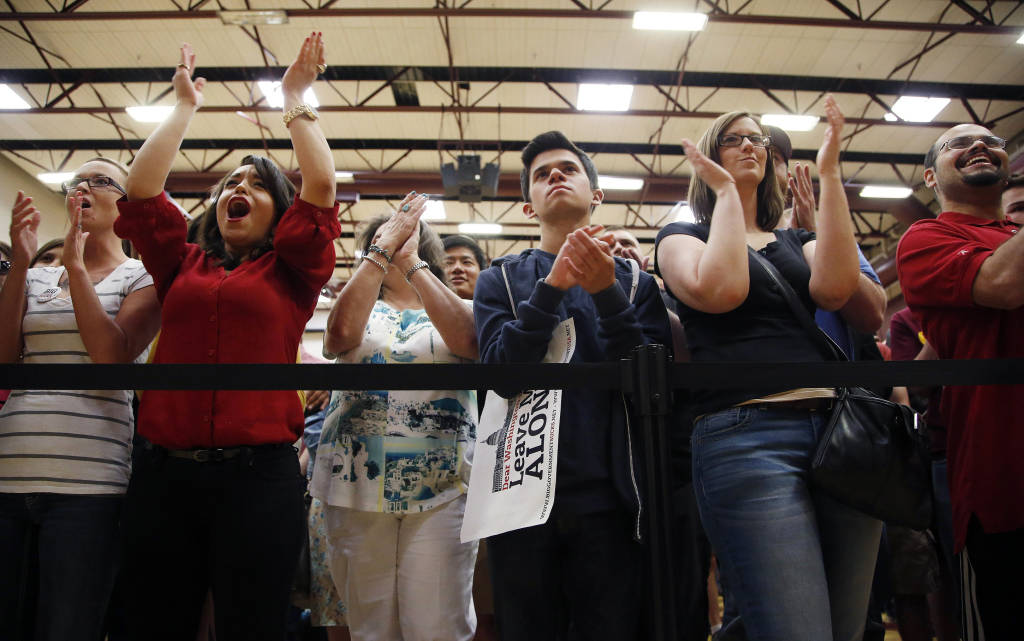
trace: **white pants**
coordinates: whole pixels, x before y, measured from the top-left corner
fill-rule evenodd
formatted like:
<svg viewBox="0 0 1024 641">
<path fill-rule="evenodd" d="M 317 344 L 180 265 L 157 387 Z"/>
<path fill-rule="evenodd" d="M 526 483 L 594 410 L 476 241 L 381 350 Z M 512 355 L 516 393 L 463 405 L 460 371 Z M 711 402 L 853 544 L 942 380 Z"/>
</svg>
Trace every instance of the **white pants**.
<svg viewBox="0 0 1024 641">
<path fill-rule="evenodd" d="M 371 512 L 328 506 L 326 515 L 327 533 L 332 548 L 343 555 L 348 568 L 331 560 L 331 572 L 348 608 L 348 622 L 352 639 L 356 641 L 470 641 L 475 634 L 476 620 L 472 597 L 472 582 L 478 542 L 461 544 L 460 533 L 466 499 L 464 495 L 427 512 L 401 515 Z"/>
</svg>

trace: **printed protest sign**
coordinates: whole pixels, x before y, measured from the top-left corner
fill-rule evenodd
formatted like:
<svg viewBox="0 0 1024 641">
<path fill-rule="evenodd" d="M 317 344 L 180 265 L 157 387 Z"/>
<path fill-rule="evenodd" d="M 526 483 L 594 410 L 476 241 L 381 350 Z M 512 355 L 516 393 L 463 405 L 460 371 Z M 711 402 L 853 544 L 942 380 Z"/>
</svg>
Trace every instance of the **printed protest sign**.
<svg viewBox="0 0 1024 641">
<path fill-rule="evenodd" d="M 561 390 L 530 390 L 507 400 L 488 390 L 484 411 L 477 429 L 477 439 L 461 538 L 465 542 L 547 522 L 553 504 L 557 469 L 558 431 L 561 415 Z M 556 327 L 543 362 L 568 363 L 574 351 L 576 340 L 574 321 L 571 317 Z"/>
</svg>

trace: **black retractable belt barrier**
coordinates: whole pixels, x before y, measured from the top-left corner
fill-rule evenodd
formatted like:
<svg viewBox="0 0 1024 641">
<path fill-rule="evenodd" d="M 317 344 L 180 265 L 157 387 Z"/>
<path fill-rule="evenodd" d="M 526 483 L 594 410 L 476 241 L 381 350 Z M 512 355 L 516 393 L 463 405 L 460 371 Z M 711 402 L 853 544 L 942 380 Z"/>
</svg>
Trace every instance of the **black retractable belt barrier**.
<svg viewBox="0 0 1024 641">
<path fill-rule="evenodd" d="M 672 389 L 763 389 L 767 386 L 778 389 L 851 386 L 1024 384 L 1024 359 L 956 360 L 888 362 L 715 363 L 669 363 L 668 349 L 657 344 L 636 349 L 632 358 L 617 362 L 570 364 L 437 365 L 415 364 L 304 365 L 298 364 L 12 364 L 0 365 L 0 389 L 66 390 L 71 389 L 204 390 L 282 390 L 347 389 L 351 390 L 492 389 L 591 389 L 620 390 L 632 395 L 643 427 L 645 461 L 647 469 L 647 509 L 655 640 L 675 640 L 676 631 L 670 540 L 671 517 L 669 497 L 667 420 Z"/>
<path fill-rule="evenodd" d="M 632 396 L 634 411 L 641 418 L 646 479 L 646 504 L 641 503 L 647 514 L 647 538 L 650 567 L 652 625 L 653 638 L 659 641 L 675 640 L 677 636 L 676 608 L 672 535 L 672 520 L 669 484 L 670 480 L 668 424 L 667 417 L 671 408 L 671 389 L 668 383 L 669 350 L 663 345 L 644 345 L 633 350 L 629 368 L 623 368 L 623 391 Z"/>
<path fill-rule="evenodd" d="M 610 362 L 569 364 L 467 364 L 463 365 L 403 364 L 113 364 L 0 364 L 0 389 L 37 389 L 46 390 L 79 389 L 247 390 L 346 389 L 352 390 L 489 389 L 622 389 L 622 369 L 629 364 Z M 673 389 L 731 389 L 764 388 L 766 383 L 779 388 L 854 386 L 1024 384 L 1024 359 L 990 359 L 886 362 L 743 362 L 679 363 L 668 366 L 669 386 Z"/>
</svg>

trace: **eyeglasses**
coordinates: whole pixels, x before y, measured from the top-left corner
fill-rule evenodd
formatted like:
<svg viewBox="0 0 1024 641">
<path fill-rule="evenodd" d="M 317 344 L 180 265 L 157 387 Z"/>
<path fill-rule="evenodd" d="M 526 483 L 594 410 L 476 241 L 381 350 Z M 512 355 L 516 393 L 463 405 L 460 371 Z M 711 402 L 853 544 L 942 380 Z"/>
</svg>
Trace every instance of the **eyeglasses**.
<svg viewBox="0 0 1024 641">
<path fill-rule="evenodd" d="M 988 149 L 1004 149 L 1008 141 L 1004 139 L 996 136 L 990 135 L 974 136 L 966 135 L 952 138 L 943 143 L 940 149 L 945 148 L 952 150 L 958 150 L 967 149 L 974 145 L 977 141 L 981 141 Z"/>
<path fill-rule="evenodd" d="M 96 176 L 86 177 L 76 176 L 69 180 L 61 183 L 62 192 L 66 195 L 83 182 L 87 182 L 89 187 L 95 189 L 114 189 L 125 195 L 127 193 L 118 183 L 108 176 L 98 175 Z"/>
<path fill-rule="evenodd" d="M 747 135 L 731 134 L 724 134 L 718 137 L 718 144 L 723 147 L 736 147 L 741 146 L 745 137 L 754 147 L 767 147 L 771 145 L 771 140 L 770 136 L 751 134 Z"/>
<path fill-rule="evenodd" d="M 12 265 L 11 261 L 4 260 L 0 260 L 0 275 L 4 275 L 8 274 L 11 269 Z"/>
</svg>

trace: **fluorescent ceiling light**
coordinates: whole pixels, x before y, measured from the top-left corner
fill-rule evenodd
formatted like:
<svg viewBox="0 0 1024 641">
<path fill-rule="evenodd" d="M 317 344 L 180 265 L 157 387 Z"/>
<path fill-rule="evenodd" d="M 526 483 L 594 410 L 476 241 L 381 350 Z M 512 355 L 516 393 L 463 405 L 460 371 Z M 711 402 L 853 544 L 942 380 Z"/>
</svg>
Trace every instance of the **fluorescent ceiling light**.
<svg viewBox="0 0 1024 641">
<path fill-rule="evenodd" d="M 694 214 L 687 201 L 681 201 L 672 207 L 669 213 L 671 218 L 676 222 L 685 222 L 694 223 L 696 222 Z"/>
<path fill-rule="evenodd" d="M 354 173 L 346 171 L 335 171 L 336 182 L 350 183 L 354 182 Z"/>
<path fill-rule="evenodd" d="M 263 24 L 267 25 L 272 24 L 285 24 L 289 22 L 287 12 L 283 10 L 221 10 L 218 14 L 223 24 L 238 25 Z"/>
<path fill-rule="evenodd" d="M 257 84 L 260 90 L 265 97 L 268 105 L 274 108 L 283 108 L 284 100 L 280 81 L 258 81 Z M 319 103 L 311 87 L 303 95 L 304 102 L 315 108 L 319 107 Z"/>
<path fill-rule="evenodd" d="M 641 189 L 644 184 L 644 180 L 639 178 L 630 178 L 600 175 L 598 180 L 600 188 L 604 190 L 612 190 L 635 191 Z"/>
<path fill-rule="evenodd" d="M 888 112 L 883 115 L 884 120 L 891 122 L 896 122 L 899 118 L 894 114 L 890 112 Z"/>
<path fill-rule="evenodd" d="M 808 115 L 784 114 L 763 114 L 761 118 L 761 124 L 774 126 L 789 131 L 810 131 L 816 126 L 820 119 L 818 116 Z"/>
<path fill-rule="evenodd" d="M 0 109 L 29 109 L 30 105 L 16 93 L 6 84 L 0 83 Z"/>
<path fill-rule="evenodd" d="M 446 220 L 446 212 L 443 202 L 439 200 L 428 200 L 425 213 L 421 216 L 422 220 L 433 221 Z"/>
<path fill-rule="evenodd" d="M 174 106 L 166 106 L 151 105 L 147 106 L 136 106 L 126 107 L 126 111 L 132 118 L 138 122 L 149 123 L 156 123 L 163 122 L 173 112 Z"/>
<path fill-rule="evenodd" d="M 931 122 L 951 100 L 949 98 L 933 97 L 902 96 L 892 105 L 892 112 L 904 120 L 912 122 Z"/>
<path fill-rule="evenodd" d="M 459 233 L 471 235 L 495 235 L 502 233 L 502 225 L 493 223 L 463 223 L 458 226 Z"/>
<path fill-rule="evenodd" d="M 577 109 L 582 110 L 609 111 L 625 111 L 629 109 L 633 86 L 628 84 L 607 84 L 581 83 L 578 90 L 577 101 Z"/>
<path fill-rule="evenodd" d="M 1024 33 L 1022 33 L 1022 35 L 1017 39 L 1016 43 L 1024 45 Z"/>
<path fill-rule="evenodd" d="M 872 185 L 865 185 L 860 192 L 860 197 L 872 198 L 902 199 L 910 196 L 913 192 L 912 188 Z"/>
<path fill-rule="evenodd" d="M 702 13 L 646 11 L 638 11 L 634 13 L 633 28 L 641 30 L 702 31 L 707 23 L 707 15 Z"/>
<path fill-rule="evenodd" d="M 44 183 L 49 184 L 59 184 L 73 178 L 74 176 L 74 172 L 46 172 L 37 174 L 37 178 Z"/>
</svg>

